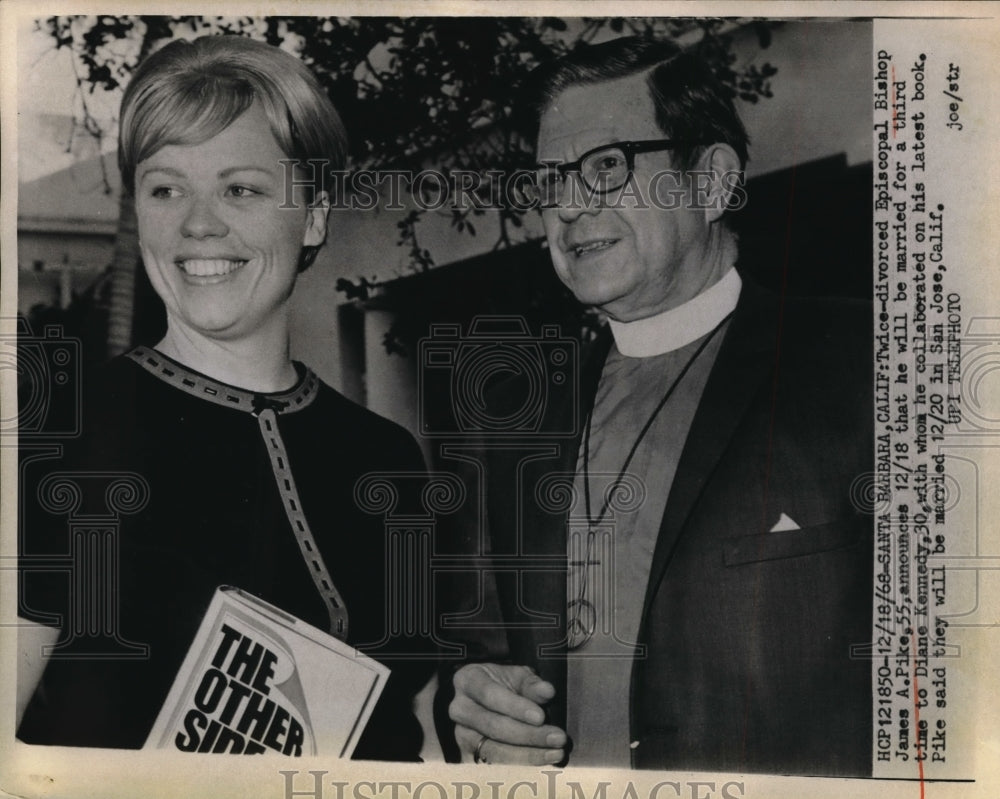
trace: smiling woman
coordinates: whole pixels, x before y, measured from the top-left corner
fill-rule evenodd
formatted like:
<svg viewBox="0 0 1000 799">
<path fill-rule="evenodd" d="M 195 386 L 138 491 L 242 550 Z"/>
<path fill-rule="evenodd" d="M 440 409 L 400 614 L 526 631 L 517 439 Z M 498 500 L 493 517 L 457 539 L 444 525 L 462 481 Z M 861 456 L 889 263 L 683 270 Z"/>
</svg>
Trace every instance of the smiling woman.
<svg viewBox="0 0 1000 799">
<path fill-rule="evenodd" d="M 167 311 L 167 332 L 155 348 L 139 347 L 88 378 L 83 435 L 66 443 L 66 459 L 31 464 L 24 470 L 25 483 L 41 486 L 55 475 L 76 482 L 87 512 L 102 513 L 113 531 L 106 555 L 110 566 L 99 582 L 107 605 L 86 606 L 78 574 L 71 589 L 59 573 L 24 570 L 21 581 L 24 611 L 40 620 L 62 619 L 60 642 L 26 711 L 17 735 L 28 743 L 141 748 L 217 586 L 235 585 L 383 660 L 393 669 L 388 685 L 355 751 L 355 758 L 415 759 L 422 739 L 410 702 L 427 675 L 425 639 L 389 631 L 387 546 L 384 520 L 361 510 L 353 498 L 358 479 L 377 471 L 399 479 L 400 510 L 411 507 L 423 483 L 423 464 L 416 442 L 400 428 L 345 399 L 289 356 L 289 301 L 298 273 L 309 265 L 326 238 L 327 198 L 322 191 L 323 171 L 342 168 L 346 147 L 342 123 L 316 79 L 296 57 L 268 45 L 233 35 L 174 42 L 151 56 L 137 70 L 123 98 L 119 158 L 125 186 L 134 193 L 144 266 Z M 67 548 L 67 510 L 37 491 L 37 503 L 24 502 L 22 556 L 59 556 Z M 115 506 L 104 478 L 130 481 L 134 495 L 126 510 Z M 316 183 L 288 172 L 308 160 Z M 284 193 L 288 177 L 295 177 L 292 203 Z"/>
<path fill-rule="evenodd" d="M 273 135 L 261 103 L 255 102 L 224 130 L 203 143 L 166 145 L 138 165 L 135 196 L 143 258 L 152 284 L 167 306 L 168 332 L 157 349 L 182 361 L 190 351 L 195 358 L 215 358 L 214 351 L 232 352 L 234 347 L 258 353 L 286 343 L 288 303 L 295 281 L 302 247 L 318 247 L 325 238 L 327 209 L 324 195 L 307 199 L 305 187 L 296 186 L 293 202 L 282 208 L 285 163 L 288 159 Z M 258 362 L 239 357 L 231 368 L 250 367 L 251 375 L 231 375 L 248 387 L 274 390 L 290 374 L 261 374 Z"/>
<path fill-rule="evenodd" d="M 287 353 L 288 298 L 297 272 L 309 266 L 325 239 L 328 208 L 324 176 L 342 167 L 346 156 L 346 136 L 342 123 L 316 79 L 300 61 L 279 49 L 240 37 L 221 36 L 171 44 L 140 65 L 122 103 L 119 163 L 125 186 L 134 192 L 143 257 L 151 283 L 167 307 L 168 332 L 157 349 L 195 368 L 208 365 L 210 374 L 245 387 L 275 390 L 292 376 Z M 262 371 L 262 351 L 277 373 Z M 286 184 L 294 183 L 293 203 L 286 202 Z M 309 162 L 308 172 L 297 165 Z"/>
</svg>

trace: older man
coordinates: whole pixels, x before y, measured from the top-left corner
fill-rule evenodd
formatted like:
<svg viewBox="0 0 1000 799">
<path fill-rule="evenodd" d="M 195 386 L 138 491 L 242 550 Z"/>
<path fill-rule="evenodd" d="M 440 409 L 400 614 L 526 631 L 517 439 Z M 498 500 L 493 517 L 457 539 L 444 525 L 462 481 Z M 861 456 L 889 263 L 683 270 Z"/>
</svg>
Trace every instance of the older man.
<svg viewBox="0 0 1000 799">
<path fill-rule="evenodd" d="M 496 567 L 483 583 L 494 587 L 504 647 L 473 651 L 485 659 L 457 670 L 450 710 L 457 741 L 467 760 L 820 774 L 868 774 L 871 770 L 871 664 L 863 655 L 871 634 L 871 520 L 851 503 L 851 485 L 872 468 L 870 313 L 864 305 L 773 296 L 739 277 L 737 239 L 727 224 L 727 208 L 741 200 L 739 176 L 747 158 L 747 136 L 731 102 L 705 65 L 669 43 L 622 39 L 576 52 L 538 72 L 528 102 L 535 112 L 538 171 L 530 191 L 539 201 L 555 271 L 580 301 L 606 314 L 610 326 L 575 390 L 549 397 L 545 428 L 529 441 L 492 448 L 486 456 L 484 533 Z M 546 438 L 546 430 L 564 430 L 573 413 L 582 421 L 575 439 Z M 549 491 L 562 474 L 571 499 L 560 505 Z M 563 569 L 536 567 L 562 558 Z"/>
</svg>

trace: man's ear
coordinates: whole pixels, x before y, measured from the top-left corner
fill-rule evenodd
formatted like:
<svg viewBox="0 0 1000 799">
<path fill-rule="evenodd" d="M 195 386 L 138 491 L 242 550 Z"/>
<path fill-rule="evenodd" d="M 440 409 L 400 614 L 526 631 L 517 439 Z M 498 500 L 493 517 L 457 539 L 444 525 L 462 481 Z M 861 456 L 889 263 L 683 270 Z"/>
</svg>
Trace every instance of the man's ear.
<svg viewBox="0 0 1000 799">
<path fill-rule="evenodd" d="M 707 176 L 708 201 L 705 208 L 706 219 L 709 223 L 714 222 L 721 218 L 726 211 L 741 207 L 745 196 L 743 185 L 743 172 L 740 166 L 739 158 L 732 147 L 724 143 L 715 143 L 706 148 L 699 159 L 698 170 L 704 170 Z"/>
<path fill-rule="evenodd" d="M 305 232 L 303 238 L 303 247 L 318 247 L 322 245 L 327 235 L 327 224 L 330 207 L 329 196 L 327 192 L 323 191 L 318 193 L 315 200 L 307 210 L 307 219 Z"/>
</svg>

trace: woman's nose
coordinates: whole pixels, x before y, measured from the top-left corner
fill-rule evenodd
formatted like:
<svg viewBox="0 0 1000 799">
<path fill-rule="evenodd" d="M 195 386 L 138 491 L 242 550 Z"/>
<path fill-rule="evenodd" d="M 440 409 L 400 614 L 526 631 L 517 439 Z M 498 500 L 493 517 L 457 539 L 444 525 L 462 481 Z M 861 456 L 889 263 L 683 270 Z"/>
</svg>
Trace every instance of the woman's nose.
<svg viewBox="0 0 1000 799">
<path fill-rule="evenodd" d="M 228 226 L 215 209 L 211 199 L 195 199 L 191 204 L 181 226 L 183 235 L 199 239 L 209 237 L 221 237 L 226 235 L 229 230 Z"/>
</svg>

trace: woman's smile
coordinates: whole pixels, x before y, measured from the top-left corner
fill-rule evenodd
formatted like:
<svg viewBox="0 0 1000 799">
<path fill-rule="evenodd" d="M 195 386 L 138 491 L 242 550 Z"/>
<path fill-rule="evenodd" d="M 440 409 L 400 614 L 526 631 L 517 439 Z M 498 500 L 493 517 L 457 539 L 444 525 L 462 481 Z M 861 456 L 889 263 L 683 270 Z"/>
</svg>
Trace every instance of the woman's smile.
<svg viewBox="0 0 1000 799">
<path fill-rule="evenodd" d="M 178 259 L 177 265 L 187 276 L 204 278 L 213 277 L 226 277 L 245 265 L 248 261 L 241 259 L 214 258 L 210 259 L 202 258 Z"/>
</svg>

